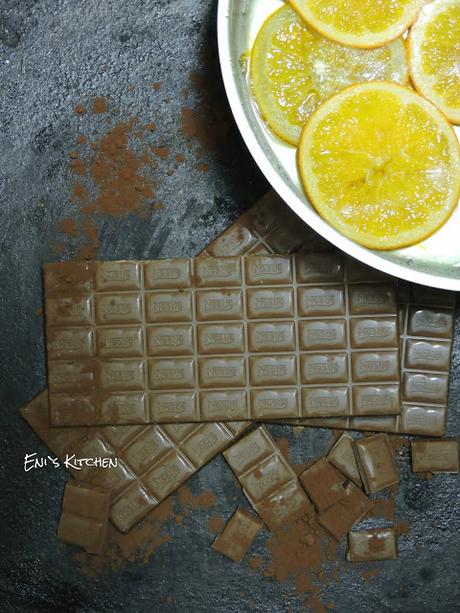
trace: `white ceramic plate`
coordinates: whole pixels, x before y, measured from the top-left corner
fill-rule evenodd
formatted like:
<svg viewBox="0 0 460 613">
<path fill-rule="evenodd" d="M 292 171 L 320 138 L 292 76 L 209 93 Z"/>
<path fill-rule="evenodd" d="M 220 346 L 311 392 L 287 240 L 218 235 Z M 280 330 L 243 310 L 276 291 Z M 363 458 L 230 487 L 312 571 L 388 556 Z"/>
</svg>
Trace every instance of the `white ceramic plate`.
<svg viewBox="0 0 460 613">
<path fill-rule="evenodd" d="M 287 204 L 310 226 L 325 238 L 350 255 L 372 266 L 395 276 L 430 286 L 460 291 L 460 206 L 453 214 L 445 225 L 432 236 L 423 242 L 408 248 L 386 252 L 370 250 L 361 246 L 341 235 L 318 215 L 306 197 L 298 176 L 295 159 L 296 149 L 280 140 L 267 129 L 256 108 L 248 87 L 246 62 L 241 60 L 252 47 L 257 32 L 267 16 L 284 4 L 281 0 L 219 0 L 218 15 L 218 35 L 220 62 L 225 86 L 232 111 L 246 144 L 266 178 Z"/>
</svg>

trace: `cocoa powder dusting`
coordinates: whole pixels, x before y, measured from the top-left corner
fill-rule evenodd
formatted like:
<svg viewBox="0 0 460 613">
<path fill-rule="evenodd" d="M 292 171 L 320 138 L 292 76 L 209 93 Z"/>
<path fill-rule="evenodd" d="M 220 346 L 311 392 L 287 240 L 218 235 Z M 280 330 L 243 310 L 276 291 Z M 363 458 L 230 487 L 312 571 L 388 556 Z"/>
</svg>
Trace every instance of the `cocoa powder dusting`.
<svg viewBox="0 0 460 613">
<path fill-rule="evenodd" d="M 214 515 L 209 519 L 208 524 L 209 531 L 215 534 L 219 534 L 223 529 L 225 525 L 225 520 L 224 522 L 223 518 L 218 515 Z"/>
<path fill-rule="evenodd" d="M 85 114 L 86 110 L 86 108 L 81 104 L 77 104 L 74 108 L 74 110 L 75 114 L 80 115 L 81 115 Z"/>
<path fill-rule="evenodd" d="M 290 462 L 290 457 L 289 442 L 287 438 L 285 437 L 280 437 L 276 439 L 276 442 L 282 453 L 286 459 Z"/>
<path fill-rule="evenodd" d="M 96 97 L 93 103 L 92 108 L 92 112 L 95 114 L 101 114 L 106 112 L 107 108 L 105 99 L 102 97 Z"/>
<path fill-rule="evenodd" d="M 259 556 L 252 556 L 249 560 L 248 565 L 249 563 L 250 568 L 254 570 L 260 570 L 263 564 L 263 559 Z"/>
<path fill-rule="evenodd" d="M 65 218 L 58 223 L 58 230 L 68 237 L 79 240 L 76 257 L 82 259 L 96 259 L 99 245 L 98 230 L 100 218 L 107 217 L 119 218 L 135 212 L 142 218 L 146 218 L 150 211 L 161 208 L 155 206 L 155 193 L 156 183 L 152 175 L 158 166 L 151 148 L 142 150 L 141 144 L 146 133 L 150 134 L 155 128 L 154 124 L 140 125 L 137 117 L 112 124 L 106 133 L 88 143 L 88 138 L 79 130 L 76 136 L 77 149 L 69 151 L 69 166 L 76 179 L 71 188 L 70 202 L 79 205 L 78 215 L 73 218 Z M 111 113 L 109 119 L 116 116 L 116 109 L 109 110 L 106 99 L 100 96 L 93 100 L 91 107 L 92 113 L 100 115 Z M 164 160 L 169 156 L 169 147 L 163 146 L 155 149 L 155 154 Z M 78 115 L 82 115 L 87 111 L 83 105 L 77 105 L 74 110 Z M 55 244 L 51 249 L 56 253 L 62 253 L 62 249 Z"/>
<path fill-rule="evenodd" d="M 217 500 L 212 492 L 204 491 L 194 495 L 187 485 L 182 485 L 174 496 L 170 496 L 146 516 L 144 520 L 135 526 L 127 533 L 121 533 L 110 523 L 109 528 L 107 554 L 103 557 L 90 555 L 80 551 L 74 553 L 74 558 L 78 564 L 83 574 L 89 578 L 97 577 L 102 572 L 117 572 L 127 563 L 134 562 L 147 564 L 158 548 L 172 540 L 172 536 L 168 531 L 168 526 L 174 522 L 178 525 L 195 510 L 211 508 Z"/>
<path fill-rule="evenodd" d="M 149 164 L 149 158 L 144 154 L 138 156 L 128 145 L 129 137 L 136 120 L 133 119 L 127 122 L 122 122 L 115 126 L 103 137 L 98 141 L 94 157 L 89 166 L 89 172 L 97 188 L 97 196 L 93 202 L 84 203 L 89 211 L 92 206 L 94 211 L 114 216 L 123 216 L 138 208 L 143 201 L 154 197 L 153 180 L 141 173 Z"/>
<path fill-rule="evenodd" d="M 191 72 L 190 77 L 191 86 L 197 98 L 197 106 L 193 108 L 185 105 L 181 107 L 180 116 L 180 124 L 182 133 L 188 141 L 189 150 L 193 149 L 192 143 L 200 145 L 195 152 L 196 158 L 200 159 L 207 153 L 219 154 L 227 148 L 230 133 L 232 129 L 231 118 L 227 106 L 215 103 L 210 97 L 204 74 L 196 72 Z M 189 96 L 189 90 L 183 90 L 182 94 L 185 99 Z"/>
<path fill-rule="evenodd" d="M 306 604 L 315 611 L 324 611 L 324 606 L 321 602 L 321 592 L 324 587 L 333 580 L 337 580 L 333 573 L 324 571 L 325 563 L 332 558 L 336 560 L 335 554 L 336 544 L 331 542 L 330 538 L 316 521 L 314 509 L 308 514 L 277 532 L 271 534 L 266 544 L 270 557 L 268 564 L 263 571 L 263 575 L 272 578 L 281 583 L 293 583 L 297 592 L 300 597 L 307 597 Z M 256 569 L 255 564 L 250 564 L 252 569 Z"/>
<path fill-rule="evenodd" d="M 162 146 L 160 147 L 154 147 L 154 150 L 153 148 L 155 154 L 162 159 L 168 159 L 170 151 L 168 146 Z"/>
<path fill-rule="evenodd" d="M 77 237 L 79 233 L 78 227 L 76 221 L 72 218 L 64 218 L 59 222 L 58 227 L 61 232 L 71 237 Z"/>
</svg>

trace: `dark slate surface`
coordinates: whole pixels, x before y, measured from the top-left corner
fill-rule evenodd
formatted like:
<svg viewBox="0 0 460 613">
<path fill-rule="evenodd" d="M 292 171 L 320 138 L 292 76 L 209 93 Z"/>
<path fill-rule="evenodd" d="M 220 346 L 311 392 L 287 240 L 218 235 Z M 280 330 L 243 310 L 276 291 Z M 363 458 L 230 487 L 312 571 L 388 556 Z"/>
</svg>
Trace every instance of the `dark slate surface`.
<svg viewBox="0 0 460 613">
<path fill-rule="evenodd" d="M 116 574 L 104 573 L 94 581 L 85 578 L 74 561 L 74 550 L 55 541 L 62 489 L 67 477 L 63 468 L 23 473 L 22 463 L 25 452 L 47 452 L 18 414 L 18 409 L 45 386 L 43 320 L 34 314 L 42 302 L 40 264 L 58 258 L 51 249 L 52 242 L 64 242 L 63 258 L 74 257 L 78 244 L 57 231 L 59 219 L 76 215 L 75 205 L 68 203 L 72 179 L 67 163 L 79 124 L 96 135 L 104 130 L 103 118 L 86 115 L 81 121 L 72 111 L 75 104 L 102 94 L 110 99 L 110 108 L 119 107 L 121 119 L 138 116 L 141 122 L 157 123 L 154 145 L 168 144 L 173 154 L 185 152 L 188 158 L 173 176 L 161 181 L 157 193 L 166 210 L 153 212 L 146 220 L 134 215 L 121 219 L 97 217 L 100 240 L 99 257 L 115 259 L 196 254 L 267 188 L 230 119 L 218 69 L 215 34 L 216 6 L 214 0 L 20 0 L 0 0 L 0 266 L 1 270 L 0 421 L 0 611 L 173 611 L 177 612 L 302 611 L 306 606 L 291 586 L 279 584 L 249 569 L 246 562 L 237 566 L 211 550 L 208 518 L 216 512 L 226 519 L 243 498 L 222 457 L 217 458 L 189 483 L 193 492 L 212 490 L 219 500 L 213 510 L 194 510 L 181 525 L 168 526 L 173 540 L 159 548 L 148 564 L 130 563 Z M 326 599 L 339 611 L 456 612 L 460 598 L 458 567 L 460 560 L 459 481 L 457 475 L 437 477 L 428 483 L 409 473 L 407 452 L 399 459 L 403 476 L 397 499 L 398 519 L 411 521 L 411 534 L 400 542 L 400 554 L 397 562 L 378 564 L 380 574 L 371 582 L 363 581 L 360 569 L 342 564 L 341 581 L 326 588 Z M 213 108 L 208 130 L 220 132 L 217 149 L 204 155 L 209 172 L 194 170 L 197 142 L 189 152 L 179 126 L 180 106 L 201 107 L 203 96 Z M 325 450 L 330 434 L 312 429 L 294 438 L 289 428 L 271 427 L 273 434 L 291 439 L 294 461 L 304 461 Z M 459 433 L 458 407 L 460 391 L 458 378 L 459 348 L 456 342 L 448 433 Z M 204 94 L 191 93 L 185 101 L 183 90 L 190 87 L 190 71 L 204 74 Z M 259 535 L 253 551 L 263 552 L 266 533 Z M 154 92 L 150 83 L 162 82 L 161 92 Z"/>
</svg>

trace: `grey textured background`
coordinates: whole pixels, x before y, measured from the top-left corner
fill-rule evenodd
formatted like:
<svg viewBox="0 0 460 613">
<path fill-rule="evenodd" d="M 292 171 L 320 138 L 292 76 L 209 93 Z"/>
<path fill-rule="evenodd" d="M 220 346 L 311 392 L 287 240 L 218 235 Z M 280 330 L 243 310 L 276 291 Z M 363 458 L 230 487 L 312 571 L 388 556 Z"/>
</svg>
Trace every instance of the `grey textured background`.
<svg viewBox="0 0 460 613">
<path fill-rule="evenodd" d="M 40 264 L 57 259 L 50 246 L 54 241 L 66 244 L 61 258 L 73 258 L 79 243 L 57 232 L 58 220 L 77 214 L 69 199 L 72 180 L 67 161 L 79 125 L 93 137 L 106 129 L 101 116 L 75 117 L 73 106 L 99 95 L 107 96 L 111 108 L 119 107 L 121 119 L 138 116 L 141 122 L 157 124 L 153 145 L 170 145 L 172 153 L 186 152 L 186 161 L 173 176 L 162 179 L 157 195 L 167 208 L 142 220 L 134 214 L 122 219 L 97 217 L 100 240 L 99 257 L 112 259 L 189 255 L 198 252 L 267 188 L 231 121 L 219 74 L 215 37 L 216 1 L 205 0 L 0 0 L 0 456 L 0 611 L 173 611 L 177 612 L 302 611 L 306 607 L 291 586 L 279 584 L 249 569 L 246 561 L 237 566 L 209 549 L 213 537 L 207 526 L 209 516 L 217 512 L 226 519 L 243 498 L 222 457 L 217 458 L 189 483 L 193 491 L 213 490 L 219 501 L 214 509 L 193 511 L 181 525 L 168 527 L 174 539 L 161 547 L 147 565 L 129 563 L 117 574 L 106 573 L 94 580 L 85 579 L 73 560 L 74 549 L 57 543 L 56 532 L 62 489 L 67 477 L 64 469 L 22 472 L 23 454 L 34 451 L 46 456 L 46 450 L 19 416 L 17 410 L 45 386 L 43 321 L 33 313 L 42 303 Z M 341 581 L 326 588 L 327 600 L 340 612 L 449 612 L 459 610 L 459 476 L 441 476 L 427 483 L 409 473 L 407 451 L 399 459 L 403 477 L 398 494 L 398 519 L 411 521 L 411 533 L 400 541 L 399 561 L 377 564 L 380 574 L 371 582 L 362 581 L 362 569 L 341 564 Z M 209 130 L 224 130 L 218 148 L 204 157 L 210 172 L 204 173 L 194 169 L 196 147 L 188 150 L 178 122 L 181 104 L 198 108 L 203 100 L 195 91 L 184 101 L 183 88 L 190 88 L 190 70 L 204 74 L 204 96 L 213 109 Z M 290 437 L 295 462 L 305 461 L 326 449 L 329 432 L 309 429 L 294 439 L 289 428 L 270 427 L 275 436 Z M 458 380 L 459 346 L 456 342 L 448 433 L 458 435 L 460 386 Z M 260 533 L 252 552 L 263 552 L 267 533 Z M 162 82 L 161 92 L 154 92 L 150 83 Z M 338 550 L 343 559 L 345 551 L 343 543 Z"/>
</svg>

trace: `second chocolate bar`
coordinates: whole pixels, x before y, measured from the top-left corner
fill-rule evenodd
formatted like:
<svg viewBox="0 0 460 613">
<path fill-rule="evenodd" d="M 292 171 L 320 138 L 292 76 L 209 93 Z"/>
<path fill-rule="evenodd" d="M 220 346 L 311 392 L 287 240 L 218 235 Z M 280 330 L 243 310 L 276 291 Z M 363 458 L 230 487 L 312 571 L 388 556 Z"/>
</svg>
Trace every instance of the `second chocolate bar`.
<svg viewBox="0 0 460 613">
<path fill-rule="evenodd" d="M 391 282 L 359 282 L 352 266 L 330 254 L 301 253 L 291 256 L 257 255 L 244 257 L 177 259 L 173 260 L 63 263 L 45 266 L 45 281 L 50 411 L 50 423 L 56 426 L 107 425 L 334 416 L 393 415 L 399 412 L 399 344 L 395 284 Z"/>
</svg>

